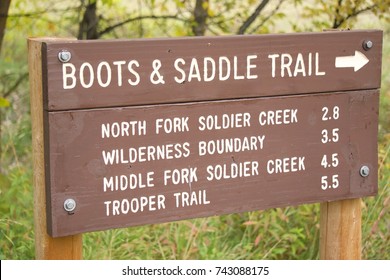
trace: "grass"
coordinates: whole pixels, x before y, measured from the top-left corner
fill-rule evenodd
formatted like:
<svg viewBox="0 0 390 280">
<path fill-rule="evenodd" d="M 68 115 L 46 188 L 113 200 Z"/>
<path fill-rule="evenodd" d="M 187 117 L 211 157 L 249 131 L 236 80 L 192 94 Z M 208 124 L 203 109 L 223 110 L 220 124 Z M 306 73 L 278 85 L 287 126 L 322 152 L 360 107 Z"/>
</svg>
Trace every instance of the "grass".
<svg viewBox="0 0 390 280">
<path fill-rule="evenodd" d="M 381 143 L 379 147 L 379 159 L 380 163 L 379 168 L 379 194 L 374 198 L 368 198 L 364 200 L 363 225 L 362 232 L 363 230 L 363 255 L 368 259 L 390 259 L 390 210 L 390 159 L 389 155 L 390 151 L 390 135 L 387 135 L 388 139 L 385 143 Z"/>
<path fill-rule="evenodd" d="M 317 205 L 306 205 L 296 208 L 288 208 L 228 215 L 223 216 L 189 220 L 172 223 L 139 227 L 134 228 L 109 230 L 104 232 L 89 233 L 84 235 L 84 258 L 89 259 L 180 259 L 316 259 L 318 252 L 318 215 L 314 215 L 319 211 Z M 296 212 L 307 212 L 304 217 Z M 306 221 L 303 226 L 301 221 Z M 101 245 L 96 248 L 95 244 Z"/>
</svg>

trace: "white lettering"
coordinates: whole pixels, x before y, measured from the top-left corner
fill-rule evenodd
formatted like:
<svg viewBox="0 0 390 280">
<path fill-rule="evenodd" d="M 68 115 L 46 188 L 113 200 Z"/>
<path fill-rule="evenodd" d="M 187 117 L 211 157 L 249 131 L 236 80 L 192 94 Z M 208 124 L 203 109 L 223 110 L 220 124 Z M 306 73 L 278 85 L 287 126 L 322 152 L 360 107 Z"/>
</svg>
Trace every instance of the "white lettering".
<svg viewBox="0 0 390 280">
<path fill-rule="evenodd" d="M 208 181 L 232 179 L 244 177 L 256 176 L 259 175 L 259 163 L 256 161 L 246 161 L 248 162 L 236 163 L 234 162 L 229 164 L 217 165 L 214 166 L 212 165 L 207 166 L 206 170 L 208 175 L 207 178 Z"/>
<path fill-rule="evenodd" d="M 212 115 L 204 116 L 200 116 L 198 120 L 199 124 L 198 128 L 200 131 L 209 130 L 219 130 L 224 129 L 235 128 L 250 127 L 250 120 L 251 116 L 250 113 L 237 113 L 233 114 Z"/>
<path fill-rule="evenodd" d="M 296 57 L 288 53 L 274 54 L 268 55 L 268 58 L 271 59 L 271 75 L 274 79 L 277 75 L 277 71 L 280 65 L 280 77 L 296 77 L 300 76 L 304 77 L 313 75 L 313 68 L 315 69 L 314 76 L 323 76 L 326 74 L 325 71 L 320 71 L 319 69 L 320 59 L 319 54 L 317 51 L 313 61 L 313 53 L 301 54 L 303 53 L 298 53 Z M 306 55 L 307 59 L 305 61 Z"/>
<path fill-rule="evenodd" d="M 258 117 L 259 123 L 261 126 L 268 125 L 272 125 L 289 124 L 296 123 L 298 122 L 297 117 L 297 113 L 298 109 L 284 109 L 286 110 L 265 111 L 260 112 Z"/>
<path fill-rule="evenodd" d="M 268 59 L 269 57 L 272 61 L 272 77 L 274 78 L 276 74 L 276 58 L 279 58 L 279 54 L 271 54 L 273 55 L 268 55 Z"/>
<path fill-rule="evenodd" d="M 93 85 L 94 81 L 94 72 L 91 64 L 87 62 L 86 62 L 82 64 L 80 68 L 80 81 L 81 85 L 85 88 L 89 88 Z M 86 73 L 84 72 L 85 68 L 87 68 L 89 73 L 88 75 L 89 77 L 89 83 L 85 83 L 85 81 Z"/>
<path fill-rule="evenodd" d="M 164 186 L 166 186 L 170 183 L 174 185 L 183 184 L 191 184 L 198 181 L 197 174 L 197 167 L 193 168 L 188 168 L 169 170 L 165 170 L 164 173 Z"/>
<path fill-rule="evenodd" d="M 231 67 L 230 62 L 228 58 L 224 56 L 220 57 L 219 58 L 219 80 L 221 81 L 225 81 L 229 79 L 230 75 Z M 224 72 L 225 69 L 225 74 Z"/>
<path fill-rule="evenodd" d="M 123 77 L 122 66 L 126 64 L 126 61 L 120 60 L 122 61 L 116 61 L 110 62 L 106 61 L 102 61 L 96 65 L 96 69 L 91 63 L 87 62 L 82 63 L 78 70 L 72 63 L 64 63 L 62 67 L 63 83 L 63 89 L 71 89 L 77 86 L 77 78 L 79 78 L 80 85 L 84 88 L 91 88 L 94 84 L 96 80 L 99 87 L 105 88 L 111 85 L 113 80 L 113 73 L 116 72 L 117 78 L 117 84 L 120 88 L 123 84 Z M 128 78 L 128 83 L 133 86 L 138 85 L 140 81 L 140 76 L 135 69 L 140 66 L 137 60 L 132 60 L 128 62 L 128 71 L 134 77 Z M 116 66 L 113 72 L 112 66 Z"/>
<path fill-rule="evenodd" d="M 102 61 L 104 62 L 99 63 L 97 69 L 97 79 L 100 86 L 104 88 L 108 86 L 111 82 L 111 68 L 108 62 Z M 107 75 L 106 76 L 106 80 L 107 81 L 103 82 L 102 77 L 102 69 L 104 65 L 104 67 Z"/>
<path fill-rule="evenodd" d="M 178 74 L 178 75 L 174 77 L 175 82 L 182 84 L 186 82 L 199 81 L 210 82 L 216 79 L 220 81 L 226 81 L 230 79 L 239 80 L 248 79 L 255 79 L 259 76 L 253 72 L 257 66 L 254 60 L 257 59 L 257 55 L 249 55 L 242 59 L 236 56 L 231 57 L 223 56 L 219 56 L 218 58 L 206 57 L 203 58 L 203 68 L 201 67 L 202 63 L 198 58 L 191 58 L 191 61 L 187 61 L 182 58 L 177 58 L 174 62 L 174 67 Z M 182 67 L 189 63 L 188 73 L 184 67 Z"/>
<path fill-rule="evenodd" d="M 181 58 L 177 59 L 176 59 L 174 63 L 174 66 L 177 71 L 180 72 L 181 76 L 181 78 L 179 78 L 175 76 L 174 78 L 177 83 L 184 83 L 186 78 L 186 74 L 184 70 L 179 67 L 179 63 L 183 65 L 184 67 L 185 63 L 185 60 Z"/>
<path fill-rule="evenodd" d="M 199 80 L 197 81 L 201 81 L 201 75 L 199 69 L 198 63 L 196 58 L 193 58 L 191 62 L 190 68 L 188 76 L 188 82 L 191 82 L 193 78 Z"/>
<path fill-rule="evenodd" d="M 118 123 L 118 122 L 103 124 L 101 126 L 101 135 L 102 139 L 111 137 L 116 138 L 122 136 L 122 137 L 146 135 L 146 121 L 131 121 L 127 122 L 122 122 Z"/>
<path fill-rule="evenodd" d="M 267 173 L 269 174 L 288 173 L 293 172 L 304 171 L 305 169 L 305 165 L 304 163 L 305 157 L 293 157 L 289 158 L 284 158 L 280 159 L 270 160 L 267 163 Z"/>
<path fill-rule="evenodd" d="M 258 136 L 254 136 L 239 138 L 230 138 L 213 140 L 205 141 L 199 141 L 198 145 L 199 151 L 199 156 L 220 154 L 229 153 L 235 153 L 248 151 L 252 151 L 263 150 L 264 146 L 265 135 Z"/>
<path fill-rule="evenodd" d="M 168 119 L 157 119 L 156 122 L 156 134 L 159 134 L 162 130 L 167 134 L 171 133 L 184 132 L 189 131 L 188 123 L 189 117 L 176 117 L 172 119 L 166 118 Z"/>
<path fill-rule="evenodd" d="M 153 212 L 159 210 L 163 210 L 166 208 L 165 203 L 165 195 L 156 195 L 158 196 L 153 195 L 154 196 L 142 196 L 137 198 L 117 200 L 109 201 L 105 201 L 104 203 L 106 207 L 106 216 L 112 216 L 125 215 L 131 213 L 135 213 L 147 211 Z"/>
<path fill-rule="evenodd" d="M 233 66 L 234 72 L 234 79 L 237 80 L 241 80 L 245 78 L 245 76 L 243 75 L 238 75 L 238 60 L 236 56 L 235 55 L 233 60 L 234 62 L 234 68 Z"/>
<path fill-rule="evenodd" d="M 294 75 L 295 78 L 300 72 L 304 78 L 306 75 L 305 66 L 302 54 L 300 52 L 297 57 L 297 59 L 293 75 Z"/>
<path fill-rule="evenodd" d="M 285 71 L 286 69 L 289 77 L 291 77 L 292 76 L 290 67 L 292 63 L 293 60 L 291 55 L 289 54 L 282 54 L 281 57 L 281 77 L 284 77 L 285 75 Z"/>
<path fill-rule="evenodd" d="M 316 76 L 323 76 L 327 74 L 323 71 L 319 71 L 319 54 L 317 51 L 315 55 L 315 60 Z"/>
<path fill-rule="evenodd" d="M 115 149 L 106 151 L 102 151 L 103 161 L 105 165 L 124 164 L 134 163 L 139 162 L 147 162 L 161 160 L 165 160 L 185 158 L 189 157 L 190 153 L 190 145 L 187 141 L 183 143 L 167 144 L 163 145 L 151 146 L 143 146 L 135 148 L 121 149 Z"/>
<path fill-rule="evenodd" d="M 210 57 L 205 57 L 204 60 L 204 80 L 205 82 L 209 82 L 213 80 L 214 80 L 216 74 L 216 70 L 215 61 Z M 211 72 L 209 76 L 209 74 L 208 71 L 210 65 Z"/>
<path fill-rule="evenodd" d="M 210 204 L 210 202 L 207 198 L 207 194 L 206 190 L 200 190 L 197 192 L 193 191 L 189 193 L 190 192 L 178 192 L 173 194 L 175 198 L 175 204 L 176 208 L 183 207 L 187 207 L 195 205 L 205 205 Z"/>
<path fill-rule="evenodd" d="M 138 62 L 139 61 L 134 60 L 130 60 L 128 64 L 128 69 L 130 73 L 134 76 L 134 80 L 129 78 L 128 81 L 129 84 L 133 86 L 135 86 L 139 84 L 140 82 L 140 76 L 136 70 L 134 70 L 134 67 L 138 67 L 137 68 L 140 66 Z"/>
<path fill-rule="evenodd" d="M 255 69 L 256 68 L 256 64 L 251 64 L 252 60 L 257 59 L 257 55 L 251 55 L 247 56 L 247 74 L 246 72 L 247 79 L 257 79 L 259 75 L 251 73 L 251 69 Z"/>
<path fill-rule="evenodd" d="M 112 191 L 118 191 L 133 190 L 137 188 L 141 189 L 154 187 L 154 172 L 148 172 L 145 174 L 141 173 L 135 174 L 123 175 L 107 177 L 103 177 L 103 192 Z"/>
<path fill-rule="evenodd" d="M 123 80 L 122 75 L 122 65 L 123 65 L 127 62 L 125 61 L 114 61 L 113 63 L 116 67 L 117 65 L 118 81 L 118 86 L 121 87 L 122 85 L 122 81 L 123 83 L 122 78 Z"/>
<path fill-rule="evenodd" d="M 76 67 L 71 63 L 65 63 L 62 65 L 63 79 L 63 89 L 73 89 L 76 85 L 76 79 L 75 75 L 76 71 Z M 70 73 L 69 74 L 67 70 L 69 68 L 71 69 Z M 68 81 L 70 78 L 71 82 L 69 85 Z"/>
</svg>

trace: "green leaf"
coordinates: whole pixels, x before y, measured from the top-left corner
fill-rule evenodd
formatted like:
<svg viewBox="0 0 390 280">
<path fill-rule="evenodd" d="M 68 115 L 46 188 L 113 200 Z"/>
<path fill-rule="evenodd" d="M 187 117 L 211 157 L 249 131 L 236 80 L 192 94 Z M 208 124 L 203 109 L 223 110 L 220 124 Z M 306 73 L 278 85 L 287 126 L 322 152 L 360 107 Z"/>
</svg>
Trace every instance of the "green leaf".
<svg viewBox="0 0 390 280">
<path fill-rule="evenodd" d="M 0 97 L 0 108 L 5 107 L 3 108 L 8 107 L 11 105 L 9 101 L 6 99 L 2 97 Z"/>
<path fill-rule="evenodd" d="M 0 186 L 2 186 L 2 189 L 0 189 L 0 193 L 1 195 L 3 191 L 4 193 L 9 188 L 11 184 L 9 179 L 4 174 L 0 173 Z"/>
</svg>

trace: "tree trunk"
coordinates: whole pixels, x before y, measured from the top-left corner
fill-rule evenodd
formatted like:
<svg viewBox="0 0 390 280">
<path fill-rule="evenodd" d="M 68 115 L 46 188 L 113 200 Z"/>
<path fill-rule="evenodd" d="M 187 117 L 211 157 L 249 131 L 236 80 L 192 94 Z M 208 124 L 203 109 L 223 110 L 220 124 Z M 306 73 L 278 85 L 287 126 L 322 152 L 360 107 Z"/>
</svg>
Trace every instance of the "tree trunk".
<svg viewBox="0 0 390 280">
<path fill-rule="evenodd" d="M 1 0 L 0 3 L 0 54 L 1 54 L 3 38 L 4 38 L 6 25 L 8 14 L 10 4 L 11 0 Z M 2 131 L 1 132 L 2 125 L 2 111 L 0 107 L 0 144 L 1 144 L 1 139 Z M 2 155 L 2 149 L 1 145 L 0 146 L 0 159 Z M 1 165 L 0 164 L 0 174 L 2 170 Z M 2 93 L 1 92 L 0 97 L 4 94 Z"/>
<path fill-rule="evenodd" d="M 192 28 L 193 32 L 195 36 L 204 36 L 206 31 L 207 23 L 206 23 L 208 16 L 208 11 L 209 1 L 207 0 L 197 0 L 196 3 L 194 11 L 194 16 L 195 22 L 193 27 Z"/>
<path fill-rule="evenodd" d="M 1 54 L 1 49 L 3 38 L 5 33 L 6 23 L 8 15 L 9 8 L 11 0 L 1 0 L 0 3 L 0 52 Z"/>
<path fill-rule="evenodd" d="M 97 1 L 88 4 L 84 13 L 83 18 L 79 25 L 79 31 L 78 38 L 79 40 L 88 39 L 99 39 L 98 26 L 99 19 L 96 12 L 97 6 L 96 8 Z"/>
</svg>

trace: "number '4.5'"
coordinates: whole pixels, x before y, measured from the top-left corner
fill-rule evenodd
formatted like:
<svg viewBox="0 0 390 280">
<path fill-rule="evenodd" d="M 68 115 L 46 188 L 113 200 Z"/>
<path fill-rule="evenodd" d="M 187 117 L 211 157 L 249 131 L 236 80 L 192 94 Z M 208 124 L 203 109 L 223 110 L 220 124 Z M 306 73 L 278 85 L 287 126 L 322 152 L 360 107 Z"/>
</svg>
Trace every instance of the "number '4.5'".
<svg viewBox="0 0 390 280">
<path fill-rule="evenodd" d="M 323 155 L 321 162 L 321 166 L 324 168 L 333 167 L 337 167 L 339 163 L 338 154 L 339 153 L 333 153 L 331 156 L 330 162 L 327 155 Z"/>
</svg>

